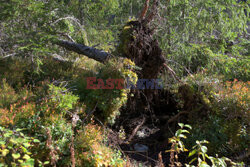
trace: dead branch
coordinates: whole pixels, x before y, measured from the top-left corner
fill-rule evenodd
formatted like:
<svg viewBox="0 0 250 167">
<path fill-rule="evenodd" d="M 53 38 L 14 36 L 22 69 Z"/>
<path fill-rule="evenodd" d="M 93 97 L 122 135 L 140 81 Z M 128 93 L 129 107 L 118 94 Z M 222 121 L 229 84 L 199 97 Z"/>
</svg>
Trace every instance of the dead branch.
<svg viewBox="0 0 250 167">
<path fill-rule="evenodd" d="M 129 143 L 135 135 L 139 129 L 145 122 L 146 118 L 144 116 L 140 124 L 136 126 L 136 127 L 133 131 L 128 140 Z"/>
<path fill-rule="evenodd" d="M 54 167 L 56 167 L 57 157 L 56 155 L 57 153 L 56 149 L 53 147 L 52 142 L 52 138 L 51 133 L 49 129 L 50 128 L 46 128 L 47 137 L 48 137 L 46 142 L 46 146 L 49 150 L 50 152 L 49 154 L 51 159 L 49 160 L 51 160 L 50 165 Z"/>
<path fill-rule="evenodd" d="M 72 129 L 71 144 L 70 148 L 71 156 L 71 167 L 75 167 L 76 165 L 75 154 L 74 141 L 75 133 L 76 129 L 75 129 L 78 119 L 79 121 L 79 115 L 78 117 L 77 113 L 74 113 L 72 116 Z"/>
<path fill-rule="evenodd" d="M 95 111 L 98 104 L 98 102 L 97 102 L 94 107 L 87 115 L 82 121 L 82 124 L 86 122 L 84 121 L 95 112 L 93 111 Z"/>
<path fill-rule="evenodd" d="M 70 148 L 71 156 L 71 167 L 75 167 L 76 162 L 75 157 L 74 141 L 74 134 L 72 134 L 71 139 L 71 144 Z"/>
<path fill-rule="evenodd" d="M 0 57 L 0 59 L 4 59 L 15 56 L 17 53 L 13 53 L 2 57 Z"/>
<path fill-rule="evenodd" d="M 174 71 L 175 70 L 172 70 L 165 62 L 164 65 L 165 68 L 173 77 L 175 79 L 179 82 L 183 84 L 184 84 L 184 82 L 180 80 Z"/>
<path fill-rule="evenodd" d="M 139 20 L 140 21 L 142 21 L 144 19 L 149 7 L 149 1 L 151 0 L 146 0 L 145 3 L 144 7 L 140 15 Z"/>
<path fill-rule="evenodd" d="M 158 12 L 158 10 L 159 0 L 154 0 L 153 5 L 151 11 L 151 13 L 145 18 L 144 23 L 147 24 L 151 22 L 157 14 Z"/>
<path fill-rule="evenodd" d="M 165 167 L 162 159 L 162 155 L 161 151 L 158 155 L 158 161 L 157 166 L 160 167 Z"/>
</svg>

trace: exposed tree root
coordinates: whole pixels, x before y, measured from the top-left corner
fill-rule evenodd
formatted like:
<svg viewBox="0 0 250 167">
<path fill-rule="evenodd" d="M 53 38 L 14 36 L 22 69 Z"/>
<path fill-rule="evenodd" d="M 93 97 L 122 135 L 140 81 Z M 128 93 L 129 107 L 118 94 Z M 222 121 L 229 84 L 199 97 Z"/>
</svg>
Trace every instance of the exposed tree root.
<svg viewBox="0 0 250 167">
<path fill-rule="evenodd" d="M 136 127 L 133 131 L 129 138 L 128 137 L 128 142 L 130 142 L 133 138 L 142 125 L 144 124 L 146 119 L 145 118 L 144 116 L 140 124 L 136 126 Z"/>
</svg>

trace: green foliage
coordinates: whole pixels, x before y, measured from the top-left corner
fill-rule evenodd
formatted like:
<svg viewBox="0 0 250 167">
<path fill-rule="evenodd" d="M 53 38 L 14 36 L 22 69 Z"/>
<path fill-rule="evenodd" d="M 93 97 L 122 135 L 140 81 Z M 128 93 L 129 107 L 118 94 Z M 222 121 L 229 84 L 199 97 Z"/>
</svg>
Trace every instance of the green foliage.
<svg viewBox="0 0 250 167">
<path fill-rule="evenodd" d="M 197 140 L 195 145 L 193 146 L 191 151 L 190 151 L 186 149 L 183 141 L 181 140 L 188 138 L 183 134 L 185 133 L 189 133 L 189 131 L 184 129 L 184 127 L 189 128 L 187 129 L 192 129 L 190 125 L 185 125 L 181 123 L 177 124 L 182 128 L 178 130 L 177 130 L 174 137 L 170 138 L 169 139 L 169 143 L 171 143 L 172 144 L 171 149 L 166 152 L 170 152 L 170 159 L 171 165 L 169 166 L 182 166 L 182 165 L 178 160 L 178 155 L 182 152 L 187 151 L 189 152 L 188 157 L 192 157 L 196 155 L 196 157 L 192 159 L 189 163 L 189 164 L 185 164 L 186 167 L 193 167 L 197 166 L 202 167 L 219 167 L 217 166 L 223 167 L 227 167 L 229 163 L 232 166 L 241 166 L 243 167 L 244 163 L 236 163 L 232 162 L 229 158 L 224 157 L 220 158 L 210 156 L 207 154 L 208 148 L 204 145 L 210 142 L 206 141 L 207 140 L 199 141 Z M 195 165 L 190 165 L 195 163 L 196 161 Z M 211 163 L 211 165 L 208 164 Z"/>
<path fill-rule="evenodd" d="M 63 112 L 63 114 L 66 114 L 67 111 L 72 110 L 77 103 L 79 98 L 78 97 L 74 95 L 65 88 L 61 87 L 58 87 L 53 85 L 49 85 L 49 94 L 51 95 L 50 99 L 51 98 L 48 103 L 52 103 L 57 109 Z"/>
<path fill-rule="evenodd" d="M 128 56 L 128 46 L 129 42 L 133 39 L 132 32 L 133 34 L 132 30 L 133 26 L 132 28 L 133 25 L 129 25 L 129 21 L 130 22 L 129 20 L 126 25 L 125 25 L 120 33 L 120 39 L 119 44 L 117 48 L 117 54 L 127 54 Z"/>
<path fill-rule="evenodd" d="M 9 109 L 0 107 L 1 118 L 0 122 L 1 126 L 13 126 L 22 128 L 26 127 L 23 133 L 33 136 L 41 141 L 40 145 L 35 145 L 30 151 L 39 152 L 32 157 L 35 159 L 36 164 L 45 165 L 45 164 L 37 160 L 48 160 L 48 155 L 52 149 L 56 150 L 55 155 L 57 158 L 58 164 L 64 165 L 69 163 L 70 156 L 70 152 L 68 147 L 71 142 L 71 138 L 73 133 L 72 130 L 71 121 L 68 120 L 73 112 L 79 114 L 83 112 L 82 105 L 78 105 L 78 97 L 74 95 L 62 86 L 58 87 L 51 84 L 46 86 L 48 87 L 39 93 L 42 93 L 35 96 L 34 99 L 44 99 L 41 101 L 37 101 L 37 103 L 33 103 L 31 99 L 27 99 L 29 95 L 21 92 L 16 93 L 11 87 L 7 87 L 7 83 L 5 83 L 4 88 L 11 91 L 5 91 L 1 92 L 3 96 L 1 97 L 5 97 L 8 92 L 13 92 L 13 97 L 17 96 L 18 97 L 16 101 L 12 102 L 13 101 L 7 103 L 11 103 Z M 52 141 L 48 147 L 47 144 L 50 137 Z M 5 102 L 7 98 L 0 99 Z M 63 154 L 66 157 L 62 158 Z M 76 108 L 78 108 L 77 113 Z M 48 136 L 48 131 L 50 132 Z M 39 90 L 38 88 L 35 90 Z"/>
<path fill-rule="evenodd" d="M 196 161 L 197 161 L 197 166 L 204 167 L 223 167 L 227 167 L 229 163 L 232 166 L 236 167 L 239 166 L 243 167 L 245 165 L 242 163 L 236 163 L 231 160 L 230 159 L 225 157 L 219 158 L 217 157 L 219 156 L 213 157 L 214 156 L 209 156 L 207 153 L 208 148 L 204 145 L 210 142 L 207 141 L 205 140 L 201 141 L 196 141 L 196 145 L 192 147 L 192 151 L 190 152 L 189 153 L 188 157 L 193 157 L 194 155 L 198 156 L 194 158 L 188 163 L 191 164 Z M 187 167 L 196 167 L 193 165 L 188 165 L 186 164 Z M 211 165 L 208 165 L 207 161 L 209 160 L 211 163 Z"/>
<path fill-rule="evenodd" d="M 117 59 L 113 58 L 105 64 L 99 64 L 87 58 L 76 59 L 80 56 L 64 50 L 53 44 L 57 39 L 65 39 L 92 46 L 111 52 L 117 57 L 127 52 L 127 41 L 132 38 L 130 24 L 123 25 L 137 15 L 142 8 L 144 1 L 140 0 L 60 0 L 56 1 L 50 0 L 45 1 L 29 0 L 11 0 L 1 2 L 0 9 L 0 98 L 0 154 L 0 166 L 38 166 L 42 166 L 55 161 L 58 166 L 71 166 L 69 146 L 73 135 L 77 136 L 75 141 L 77 165 L 82 166 L 87 164 L 91 166 L 103 165 L 120 166 L 125 165 L 120 153 L 107 146 L 104 140 L 106 137 L 99 127 L 93 124 L 79 125 L 79 120 L 76 125 L 77 135 L 72 129 L 72 115 L 76 115 L 85 120 L 85 116 L 97 106 L 94 113 L 103 123 L 114 123 L 115 119 L 120 113 L 120 108 L 127 103 L 128 89 L 102 89 L 90 90 L 86 89 L 86 77 L 95 77 L 99 79 L 122 79 L 131 78 L 136 83 L 137 77 L 134 72 L 135 64 L 127 59 Z M 193 130 L 186 125 L 180 124 L 181 128 L 170 141 L 172 145 L 170 152 L 176 156 L 183 151 L 187 151 L 186 146 L 195 145 L 190 152 L 190 157 L 197 157 L 190 165 L 194 163 L 201 166 L 209 164 L 216 166 L 224 166 L 230 159 L 207 156 L 216 153 L 228 155 L 247 149 L 249 145 L 249 82 L 249 49 L 249 43 L 247 29 L 249 10 L 249 3 L 229 0 L 210 1 L 212 0 L 180 1 L 160 1 L 159 12 L 161 19 L 157 26 L 155 33 L 163 52 L 168 60 L 168 65 L 187 83 L 183 87 L 187 92 L 187 98 L 190 103 L 183 98 L 178 100 L 178 105 L 185 110 L 184 106 L 189 106 L 190 116 L 187 121 L 192 124 Z M 186 142 L 182 141 L 188 132 L 187 127 L 191 133 Z M 35 138 L 39 139 L 40 143 L 35 145 Z M 245 82 L 232 81 L 236 78 Z M 57 82 L 68 83 L 64 86 Z M 221 75 L 221 79 L 217 79 L 216 75 Z M 26 128 L 21 132 L 17 128 Z M 120 33 L 119 42 L 115 41 L 118 37 Z M 200 116 L 204 111 L 207 115 Z M 8 127 L 16 130 L 4 129 Z M 209 139 L 209 143 L 204 142 Z"/>
<path fill-rule="evenodd" d="M 216 73 L 225 75 L 226 79 L 232 79 L 237 78 L 245 81 L 249 80 L 248 76 L 249 70 L 249 61 L 247 57 L 249 50 L 248 52 L 249 41 L 247 41 L 247 24 L 248 18 L 244 11 L 249 14 L 249 6 L 245 3 L 236 3 L 236 1 L 228 1 L 220 0 L 215 2 L 204 0 L 193 1 L 189 0 L 183 1 L 172 1 L 168 1 L 164 2 L 166 8 L 161 11 L 163 14 L 166 21 L 160 25 L 161 32 L 159 34 L 159 39 L 161 42 L 161 47 L 166 52 L 166 56 L 170 63 L 170 64 L 180 77 L 188 75 L 190 73 L 197 73 L 205 68 L 209 69 L 212 74 Z M 238 68 L 240 64 L 242 68 Z"/>
<path fill-rule="evenodd" d="M 1 16 L 1 20 L 6 19 L 2 24 L 3 28 L 5 29 L 5 33 L 8 37 L 3 40 L 8 40 L 9 48 L 12 48 L 11 53 L 16 52 L 20 55 L 34 55 L 43 54 L 47 53 L 48 55 L 49 49 L 43 44 L 48 42 L 48 40 L 54 37 L 50 35 L 52 28 L 48 21 L 56 17 L 53 14 L 53 9 L 56 5 L 51 1 L 47 3 L 40 1 L 29 0 L 25 1 L 20 1 L 12 0 L 10 1 L 1 3 L 2 5 Z M 15 44 L 18 47 L 14 47 Z M 48 10 L 50 11 L 48 14 Z M 22 33 L 18 32 L 22 31 Z"/>
<path fill-rule="evenodd" d="M 25 166 L 30 167 L 34 166 L 35 162 L 34 158 L 31 158 L 35 155 L 31 152 L 31 148 L 35 145 L 40 143 L 41 142 L 37 139 L 30 137 L 27 136 L 22 133 L 22 129 L 10 130 L 0 126 L 0 165 L 1 167 L 14 166 Z"/>
<path fill-rule="evenodd" d="M 249 89 L 249 83 L 245 83 L 241 81 L 236 80 L 232 82 L 226 81 L 228 82 L 224 83 L 219 79 L 215 76 L 212 78 L 206 75 L 206 73 L 200 73 L 202 74 L 197 74 L 192 77 L 185 78 L 186 80 L 196 93 L 196 96 L 200 96 L 201 100 L 208 106 L 209 115 L 198 119 L 200 121 L 194 121 L 189 119 L 190 124 L 192 122 L 193 129 L 190 137 L 187 141 L 187 145 L 193 145 L 196 140 L 205 140 L 209 139 L 210 141 L 208 145 L 209 149 L 209 153 L 215 155 L 215 152 L 225 155 L 231 155 L 240 151 L 245 150 L 249 147 L 249 136 L 247 132 L 249 129 Z M 196 117 L 192 115 L 198 114 L 198 112 L 194 112 L 189 118 Z"/>
<path fill-rule="evenodd" d="M 182 138 L 187 138 L 185 134 L 184 136 L 185 133 L 189 133 L 189 131 L 185 129 L 192 129 L 191 126 L 182 124 L 182 123 L 177 124 L 182 128 L 178 130 L 177 130 L 175 134 L 176 135 L 171 138 L 169 138 L 169 143 L 171 143 L 171 149 L 166 151 L 166 152 L 170 152 L 170 159 L 171 167 L 177 166 L 181 166 L 181 164 L 182 163 L 178 162 L 178 154 L 182 153 L 180 152 L 188 151 L 185 147 L 184 142 L 183 144 Z"/>
<path fill-rule="evenodd" d="M 129 89 L 117 89 L 117 85 L 116 83 L 114 89 L 103 89 L 102 86 L 98 89 L 87 89 L 87 77 L 96 77 L 97 79 L 101 79 L 105 83 L 107 79 L 124 79 L 124 81 L 129 78 L 136 84 L 137 78 L 137 74 L 132 71 L 135 65 L 131 60 L 127 59 L 113 59 L 106 64 L 97 66 L 97 73 L 95 74 L 92 72 L 83 73 L 83 74 L 79 76 L 79 80 L 77 82 L 77 93 L 79 93 L 81 100 L 88 106 L 89 110 L 93 109 L 96 104 L 101 111 L 101 113 L 97 113 L 101 118 L 105 122 L 114 123 L 115 118 L 120 114 L 119 109 L 125 104 L 127 100 L 127 96 L 129 92 Z M 128 69 L 129 66 L 132 69 Z M 96 81 L 94 84 L 98 84 Z"/>
<path fill-rule="evenodd" d="M 172 145 L 172 149 L 167 151 L 168 152 L 176 151 L 176 153 L 181 153 L 179 152 L 187 151 L 187 150 L 184 145 L 182 141 L 182 138 L 185 138 L 183 139 L 187 138 L 186 135 L 183 134 L 188 133 L 190 132 L 184 128 L 192 129 L 190 125 L 185 125 L 181 123 L 177 124 L 182 128 L 178 130 L 177 130 L 174 137 L 170 138 L 169 139 L 169 143 L 173 144 Z M 172 150 L 173 149 L 175 150 Z"/>
</svg>

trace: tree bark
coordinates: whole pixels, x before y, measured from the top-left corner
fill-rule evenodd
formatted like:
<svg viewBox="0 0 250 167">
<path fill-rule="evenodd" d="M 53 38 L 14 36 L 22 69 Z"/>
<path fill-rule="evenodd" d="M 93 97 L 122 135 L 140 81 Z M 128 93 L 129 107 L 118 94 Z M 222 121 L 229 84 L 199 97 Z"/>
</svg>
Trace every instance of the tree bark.
<svg viewBox="0 0 250 167">
<path fill-rule="evenodd" d="M 103 63 L 108 60 L 108 59 L 110 56 L 110 54 L 104 51 L 100 50 L 97 49 L 93 47 L 85 46 L 86 45 L 76 43 L 63 40 L 60 40 L 56 41 L 56 44 L 63 47 L 68 50 L 76 52 L 76 53 L 84 55 L 99 62 Z"/>
</svg>

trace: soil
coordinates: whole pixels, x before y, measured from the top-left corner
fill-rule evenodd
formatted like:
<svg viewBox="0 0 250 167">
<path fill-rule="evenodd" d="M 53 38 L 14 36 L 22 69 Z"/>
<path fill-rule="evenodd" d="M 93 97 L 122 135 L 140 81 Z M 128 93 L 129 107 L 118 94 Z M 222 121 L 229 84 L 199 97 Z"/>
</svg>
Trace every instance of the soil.
<svg viewBox="0 0 250 167">
<path fill-rule="evenodd" d="M 174 135 L 173 131 L 175 131 L 175 124 L 168 124 L 167 120 L 174 115 L 177 111 L 177 102 L 175 102 L 172 94 L 166 90 L 158 90 L 157 95 L 157 99 L 155 96 L 150 103 L 150 109 L 146 109 L 140 105 L 136 105 L 137 110 L 129 110 L 128 107 L 124 107 L 122 113 L 119 118 L 116 119 L 116 124 L 112 126 L 109 135 L 109 144 L 119 148 L 123 153 L 129 157 L 134 164 L 138 164 L 139 163 L 144 166 L 156 166 L 158 162 L 158 156 L 161 151 L 163 164 L 166 166 L 169 164 L 170 155 L 171 154 L 164 152 L 172 146 L 168 144 L 168 139 Z M 144 146 L 149 147 L 147 151 L 138 152 L 134 149 L 135 144 L 141 144 Z M 126 138 L 119 138 L 119 130 L 124 129 L 125 135 L 126 133 Z M 128 140 L 133 133 L 133 131 L 139 126 L 135 135 L 134 135 L 129 142 Z M 140 126 L 143 120 L 145 117 L 145 122 Z M 138 103 L 141 103 L 139 99 Z"/>
</svg>

